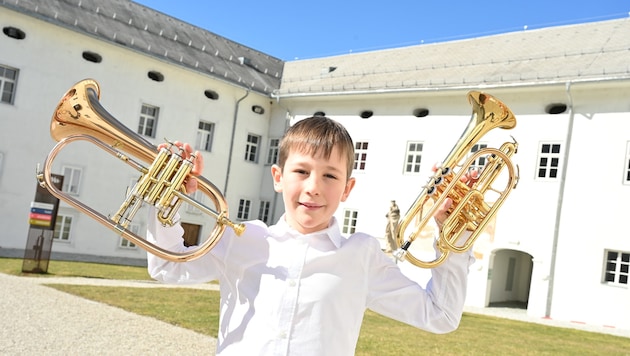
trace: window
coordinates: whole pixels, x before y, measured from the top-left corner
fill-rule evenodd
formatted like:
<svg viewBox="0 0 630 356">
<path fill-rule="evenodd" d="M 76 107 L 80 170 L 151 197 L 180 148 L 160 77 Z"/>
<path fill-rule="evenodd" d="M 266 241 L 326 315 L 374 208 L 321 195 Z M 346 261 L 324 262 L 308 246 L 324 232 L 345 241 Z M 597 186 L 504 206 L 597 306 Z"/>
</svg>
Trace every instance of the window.
<svg viewBox="0 0 630 356">
<path fill-rule="evenodd" d="M 120 237 L 120 247 L 128 249 L 135 249 L 136 245 L 128 240 L 124 238 Z M 140 226 L 137 224 L 133 223 L 128 226 L 128 230 L 137 235 L 140 230 Z"/>
<path fill-rule="evenodd" d="M 102 61 L 102 56 L 99 54 L 94 52 L 88 51 L 84 51 L 82 54 L 82 58 L 86 60 L 87 61 L 95 63 L 101 63 Z"/>
<path fill-rule="evenodd" d="M 73 217 L 69 215 L 64 215 L 58 213 L 56 219 L 55 223 L 55 227 L 53 235 L 53 240 L 67 241 L 70 239 L 70 235 Z"/>
<path fill-rule="evenodd" d="M 624 184 L 630 184 L 630 142 L 628 142 L 627 145 L 627 149 L 624 164 L 624 178 L 623 180 Z M 0 160 L 1 162 L 1 157 Z M 0 168 L 1 170 L 1 165 Z"/>
<path fill-rule="evenodd" d="M 21 40 L 25 39 L 26 35 L 25 32 L 18 28 L 10 26 L 8 26 L 3 28 L 3 32 L 6 36 L 17 40 Z"/>
<path fill-rule="evenodd" d="M 148 78 L 149 78 L 154 81 L 159 82 L 165 81 L 164 80 L 164 75 L 161 73 L 157 71 L 149 71 L 147 74 Z"/>
<path fill-rule="evenodd" d="M 605 262 L 604 282 L 613 285 L 619 285 L 628 286 L 628 278 L 630 274 L 630 252 L 612 251 L 605 251 L 606 264 Z"/>
<path fill-rule="evenodd" d="M 487 161 L 487 157 L 486 155 L 482 155 L 477 158 L 469 168 L 469 170 L 476 170 L 480 173 L 485 165 L 486 165 Z M 471 154 L 474 154 L 479 151 L 483 149 L 487 148 L 487 144 L 475 144 L 471 149 Z"/>
<path fill-rule="evenodd" d="M 268 165 L 276 164 L 278 161 L 279 149 L 279 145 L 280 139 L 275 138 L 269 140 L 269 146 L 267 158 L 266 163 Z"/>
<path fill-rule="evenodd" d="M 257 163 L 258 161 L 258 154 L 260 142 L 261 140 L 261 136 L 250 134 L 248 134 L 247 141 L 245 156 L 245 160 L 250 162 Z"/>
<path fill-rule="evenodd" d="M 136 245 L 128 240 L 124 238 L 121 237 L 120 240 L 120 247 L 125 248 L 131 249 L 135 249 L 136 247 Z"/>
<path fill-rule="evenodd" d="M 420 171 L 421 162 L 423 146 L 423 143 L 419 142 L 408 142 L 407 146 L 405 168 L 405 173 L 419 173 Z"/>
<path fill-rule="evenodd" d="M 205 195 L 199 190 L 198 190 L 193 193 L 188 195 L 192 198 L 192 199 L 204 205 L 205 205 L 204 199 Z M 199 215 L 203 212 L 198 208 L 191 204 L 185 203 L 184 203 L 186 208 L 186 212 Z"/>
<path fill-rule="evenodd" d="M 219 96 L 219 95 L 216 91 L 208 89 L 204 91 L 204 95 L 209 99 L 214 100 L 218 100 Z"/>
<path fill-rule="evenodd" d="M 354 210 L 347 209 L 345 210 L 344 211 L 344 218 L 342 232 L 345 234 L 351 234 L 355 232 L 356 228 L 358 213 L 358 211 Z"/>
<path fill-rule="evenodd" d="M 240 199 L 239 204 L 237 215 L 237 218 L 241 220 L 248 220 L 249 218 L 251 204 L 251 200 L 244 199 Z"/>
<path fill-rule="evenodd" d="M 268 224 L 269 222 L 270 209 L 270 205 L 271 205 L 269 201 L 261 201 L 260 204 L 259 208 L 258 219 Z"/>
<path fill-rule="evenodd" d="M 141 109 L 141 113 L 140 118 L 138 129 L 138 133 L 142 135 L 154 138 L 156 133 L 157 123 L 159 108 L 143 104 Z"/>
<path fill-rule="evenodd" d="M 82 169 L 77 167 L 65 166 L 63 169 L 63 174 L 64 178 L 63 183 L 62 190 L 67 193 L 73 195 L 78 195 L 80 192 L 80 186 L 82 173 Z"/>
<path fill-rule="evenodd" d="M 368 142 L 356 142 L 355 145 L 355 156 L 354 169 L 357 170 L 365 170 L 366 162 L 367 158 Z"/>
<path fill-rule="evenodd" d="M 13 104 L 17 82 L 18 70 L 2 66 L 0 66 L 0 102 L 9 104 Z"/>
<path fill-rule="evenodd" d="M 558 178 L 559 172 L 560 155 L 561 151 L 561 145 L 557 143 L 541 143 L 540 147 L 538 163 L 537 168 L 537 178 L 542 179 L 554 179 Z"/>
<path fill-rule="evenodd" d="M 265 111 L 263 107 L 259 105 L 253 105 L 251 109 L 252 109 L 252 113 L 253 112 L 260 115 L 264 114 L 264 110 Z"/>
<path fill-rule="evenodd" d="M 197 135 L 195 145 L 196 149 L 210 152 L 212 150 L 212 146 L 214 131 L 214 123 L 200 121 L 198 127 Z"/>
</svg>

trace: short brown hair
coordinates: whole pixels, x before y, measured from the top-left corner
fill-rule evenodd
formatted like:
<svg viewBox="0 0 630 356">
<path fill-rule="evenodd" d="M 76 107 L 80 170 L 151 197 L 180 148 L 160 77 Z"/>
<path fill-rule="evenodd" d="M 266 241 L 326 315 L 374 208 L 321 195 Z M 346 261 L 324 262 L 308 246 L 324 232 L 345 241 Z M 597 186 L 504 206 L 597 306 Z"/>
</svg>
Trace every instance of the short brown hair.
<svg viewBox="0 0 630 356">
<path fill-rule="evenodd" d="M 327 159 L 329 159 L 334 148 L 339 147 L 341 158 L 346 157 L 347 163 L 347 175 L 346 179 L 349 179 L 354 166 L 354 145 L 351 137 L 343 125 L 325 116 L 314 116 L 299 121 L 289 128 L 280 142 L 279 151 L 279 167 L 284 170 L 284 165 L 291 150 L 295 150 L 301 152 L 312 155 L 320 154 Z"/>
</svg>

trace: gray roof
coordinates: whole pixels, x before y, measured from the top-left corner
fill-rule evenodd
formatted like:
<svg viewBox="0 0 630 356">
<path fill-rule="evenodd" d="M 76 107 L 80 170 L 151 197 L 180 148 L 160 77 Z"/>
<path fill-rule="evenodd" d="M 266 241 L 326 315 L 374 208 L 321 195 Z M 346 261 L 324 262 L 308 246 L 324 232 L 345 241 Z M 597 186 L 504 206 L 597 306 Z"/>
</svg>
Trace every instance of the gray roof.
<svg viewBox="0 0 630 356">
<path fill-rule="evenodd" d="M 593 81 L 617 79 L 630 79 L 630 18 L 515 32 L 464 40 L 412 46 L 399 48 L 305 60 L 292 61 L 285 63 L 280 90 L 274 93 L 281 97 L 363 93 L 389 91 L 411 91 L 554 84 L 570 81 Z"/>
<path fill-rule="evenodd" d="M 538 85 L 568 82 L 630 79 L 630 22 L 628 18 L 515 32 L 470 39 L 311 59 L 285 62 L 205 30 L 128 0 L 0 0 L 0 5 L 43 20 L 183 66 L 261 93 L 283 97 L 391 91 L 412 91 Z"/>
<path fill-rule="evenodd" d="M 0 0 L 0 7 L 5 7 L 84 34 L 129 48 L 166 61 L 192 69 L 267 95 L 279 87 L 284 62 L 278 59 L 164 14 L 128 0 L 44 0 Z"/>
</svg>

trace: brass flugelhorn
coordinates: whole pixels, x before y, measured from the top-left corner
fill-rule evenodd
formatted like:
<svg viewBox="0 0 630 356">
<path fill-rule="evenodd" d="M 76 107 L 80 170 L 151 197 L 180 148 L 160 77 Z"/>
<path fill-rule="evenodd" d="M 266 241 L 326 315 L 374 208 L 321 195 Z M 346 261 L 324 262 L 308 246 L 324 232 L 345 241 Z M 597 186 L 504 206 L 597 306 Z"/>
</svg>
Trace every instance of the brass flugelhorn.
<svg viewBox="0 0 630 356">
<path fill-rule="evenodd" d="M 470 249 L 518 182 L 518 167 L 513 164 L 511 157 L 516 153 L 518 144 L 514 142 L 506 142 L 499 148 L 483 148 L 470 155 L 471 148 L 487 133 L 495 128 L 512 129 L 516 124 L 516 118 L 506 105 L 491 95 L 476 91 L 470 91 L 467 96 L 473 108 L 472 116 L 467 127 L 456 144 L 443 162 L 437 166 L 435 171 L 397 227 L 396 240 L 400 248 L 393 253 L 399 261 L 405 259 L 416 266 L 423 268 L 433 268 L 444 262 L 450 252 L 460 253 Z M 426 261 L 416 257 L 408 250 L 414 241 L 431 220 L 436 212 L 448 197 L 453 201 L 447 213 L 447 217 L 443 222 L 436 243 L 437 255 L 435 259 Z M 483 156 L 487 156 L 487 162 L 478 176 L 478 180 L 470 187 L 460 180 L 469 170 L 477 159 Z M 505 167 L 507 171 L 507 178 L 504 187 L 497 188 L 493 186 Z M 486 195 L 491 192 L 497 195 L 496 200 L 490 202 Z M 462 239 L 465 233 L 471 233 L 466 239 Z M 407 236 L 407 229 L 412 232 Z"/>
<path fill-rule="evenodd" d="M 92 79 L 86 79 L 79 82 L 67 91 L 58 104 L 52 117 L 50 131 L 52 138 L 57 142 L 46 158 L 42 170 L 37 172 L 37 178 L 41 186 L 45 188 L 54 196 L 74 207 L 148 252 L 166 260 L 177 262 L 193 260 L 209 252 L 218 242 L 226 227 L 231 227 L 239 236 L 243 231 L 245 226 L 228 220 L 228 208 L 226 200 L 217 187 L 202 176 L 197 176 L 198 189 L 212 200 L 216 211 L 191 198 L 186 194 L 185 181 L 190 175 L 195 157 L 184 159 L 175 147 L 158 148 L 125 126 L 105 110 L 100 103 L 100 90 L 98 82 Z M 141 175 L 133 188 L 129 190 L 125 200 L 118 211 L 111 217 L 104 215 L 73 197 L 56 188 L 52 182 L 51 169 L 54 159 L 65 146 L 76 141 L 88 141 L 123 161 L 139 171 Z M 179 207 L 184 201 L 216 219 L 216 224 L 209 237 L 196 248 L 186 252 L 174 252 L 161 248 L 129 230 L 129 224 L 140 207 L 146 203 L 156 207 L 161 224 L 172 226 L 175 222 L 174 217 Z M 152 163 L 146 168 L 143 163 Z"/>
</svg>

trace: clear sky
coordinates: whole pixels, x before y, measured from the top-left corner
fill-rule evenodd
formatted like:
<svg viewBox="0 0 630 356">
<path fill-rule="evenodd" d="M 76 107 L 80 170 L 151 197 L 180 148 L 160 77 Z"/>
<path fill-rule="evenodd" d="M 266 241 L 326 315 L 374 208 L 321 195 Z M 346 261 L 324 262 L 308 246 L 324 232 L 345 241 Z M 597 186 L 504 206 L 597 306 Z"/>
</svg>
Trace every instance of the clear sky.
<svg viewBox="0 0 630 356">
<path fill-rule="evenodd" d="M 353 0 L 279 0 L 273 1 L 223 0 L 135 0 L 139 3 L 239 43 L 283 60 L 305 59 L 407 46 L 425 43 L 432 43 L 547 27 L 630 17 L 630 0 L 533 0 L 525 1 L 503 0 L 470 1 L 450 0 L 433 1 L 423 0 L 391 0 L 387 1 Z"/>
</svg>

